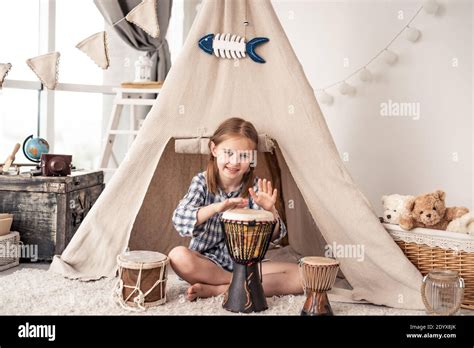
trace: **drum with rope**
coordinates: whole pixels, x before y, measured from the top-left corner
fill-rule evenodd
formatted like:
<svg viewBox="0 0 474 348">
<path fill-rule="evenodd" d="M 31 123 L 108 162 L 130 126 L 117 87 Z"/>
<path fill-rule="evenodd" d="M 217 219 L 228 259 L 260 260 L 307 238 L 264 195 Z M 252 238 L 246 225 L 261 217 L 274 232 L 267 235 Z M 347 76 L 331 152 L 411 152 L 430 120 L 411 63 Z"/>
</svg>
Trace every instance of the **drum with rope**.
<svg viewBox="0 0 474 348">
<path fill-rule="evenodd" d="M 118 280 L 113 292 L 113 299 L 125 309 L 129 309 L 144 310 L 148 307 L 160 305 L 166 303 L 166 284 L 169 260 L 167 256 L 158 252 L 139 250 L 141 251 L 127 251 L 117 256 L 118 272 Z"/>
</svg>

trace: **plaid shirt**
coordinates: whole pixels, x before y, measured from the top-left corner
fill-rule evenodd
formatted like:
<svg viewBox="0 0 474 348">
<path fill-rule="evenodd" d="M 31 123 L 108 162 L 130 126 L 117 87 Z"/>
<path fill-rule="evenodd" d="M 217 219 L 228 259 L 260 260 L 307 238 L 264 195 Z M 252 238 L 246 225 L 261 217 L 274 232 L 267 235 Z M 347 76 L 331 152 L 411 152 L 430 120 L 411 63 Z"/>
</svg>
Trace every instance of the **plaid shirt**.
<svg viewBox="0 0 474 348">
<path fill-rule="evenodd" d="M 216 214 L 200 225 L 196 226 L 197 218 L 197 212 L 199 208 L 205 206 L 231 198 L 240 196 L 243 184 L 237 191 L 226 193 L 219 188 L 217 194 L 215 195 L 208 191 L 204 171 L 194 177 L 187 193 L 179 203 L 173 215 L 172 221 L 179 234 L 184 237 L 192 237 L 189 248 L 199 252 L 228 271 L 233 271 L 233 263 L 226 246 L 224 232 L 220 220 L 222 213 Z M 278 243 L 287 233 L 286 227 L 281 219 L 279 219 L 280 231 L 280 236 L 272 243 Z M 262 209 L 253 200 L 249 195 L 249 208 L 254 209 Z M 258 191 L 257 182 L 258 178 L 255 178 L 253 187 L 256 193 Z"/>
</svg>

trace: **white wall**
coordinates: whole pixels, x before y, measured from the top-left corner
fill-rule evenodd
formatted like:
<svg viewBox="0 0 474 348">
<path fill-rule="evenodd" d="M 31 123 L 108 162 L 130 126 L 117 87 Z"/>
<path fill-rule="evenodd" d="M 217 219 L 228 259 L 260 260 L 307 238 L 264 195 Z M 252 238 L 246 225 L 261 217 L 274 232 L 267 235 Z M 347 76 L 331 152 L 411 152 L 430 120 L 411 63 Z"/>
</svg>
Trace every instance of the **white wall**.
<svg viewBox="0 0 474 348">
<path fill-rule="evenodd" d="M 342 157 L 348 159 L 346 165 L 354 179 L 380 214 L 380 196 L 389 193 L 419 194 L 440 188 L 446 191 L 448 205 L 465 205 L 474 210 L 474 151 L 473 124 L 474 72 L 472 68 L 474 40 L 473 29 L 474 7 L 470 0 L 438 0 L 442 8 L 437 16 L 429 16 L 422 11 L 412 25 L 423 32 L 419 42 L 413 44 L 402 36 L 390 47 L 400 55 L 396 66 L 389 67 L 379 58 L 369 66 L 376 79 L 370 84 L 361 83 L 356 75 L 347 81 L 357 86 L 357 94 L 353 97 L 341 96 L 336 87 L 326 90 L 335 96 L 334 106 L 320 105 Z M 341 80 L 366 63 L 402 29 L 423 1 L 347 0 L 343 1 L 311 0 L 272 0 L 274 7 L 313 88 L 317 89 Z M 133 77 L 133 61 L 138 54 L 113 36 L 110 43 L 114 48 L 117 71 L 109 71 L 105 78 L 107 84 L 118 83 Z M 388 101 L 420 103 L 420 120 L 407 117 L 383 117 L 380 113 L 380 104 Z M 187 34 L 189 11 L 185 12 L 183 32 Z M 123 61 L 126 56 L 131 58 L 129 68 Z M 458 59 L 458 67 L 451 66 L 454 58 Z M 404 20 L 398 19 L 399 11 L 403 11 Z M 344 58 L 349 59 L 349 67 L 344 67 Z M 192 6 L 186 6 L 194 9 L 198 2 L 193 0 Z M 106 110 L 105 122 L 111 110 Z M 182 4 L 178 1 L 179 11 L 182 11 Z"/>
<path fill-rule="evenodd" d="M 380 214 L 380 196 L 390 193 L 419 194 L 438 189 L 447 191 L 447 205 L 465 205 L 473 210 L 473 170 L 474 166 L 473 115 L 473 26 L 474 10 L 471 1 L 463 0 L 438 1 L 442 8 L 437 16 L 429 16 L 423 10 L 411 25 L 422 31 L 420 42 L 410 43 L 403 35 L 390 47 L 400 55 L 396 66 L 388 67 L 380 58 L 368 66 L 375 75 L 375 82 L 361 83 L 356 75 L 347 81 L 358 88 L 354 97 L 341 96 L 336 87 L 326 90 L 336 98 L 332 106 L 320 105 L 341 155 L 348 158 L 346 165 L 354 179 Z M 320 0 L 304 1 L 272 0 L 274 7 L 313 88 L 321 88 L 344 78 L 366 63 L 393 38 L 415 13 L 423 1 L 394 1 L 371 0 L 324 1 Z M 380 114 L 381 102 L 419 102 L 420 116 L 418 121 L 411 117 L 385 117 Z M 397 19 L 399 11 L 403 11 L 405 20 Z M 349 58 L 349 67 L 343 67 L 344 58 Z M 453 67 L 452 61 L 458 59 L 458 67 Z"/>
</svg>

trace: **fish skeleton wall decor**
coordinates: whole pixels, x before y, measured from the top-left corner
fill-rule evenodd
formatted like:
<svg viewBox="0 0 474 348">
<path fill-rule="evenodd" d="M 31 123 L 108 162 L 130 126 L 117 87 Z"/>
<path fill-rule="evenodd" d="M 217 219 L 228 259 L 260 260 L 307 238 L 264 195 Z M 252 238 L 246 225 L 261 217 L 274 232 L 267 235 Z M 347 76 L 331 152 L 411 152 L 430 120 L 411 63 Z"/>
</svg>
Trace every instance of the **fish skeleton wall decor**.
<svg viewBox="0 0 474 348">
<path fill-rule="evenodd" d="M 199 47 L 208 54 L 214 53 L 217 57 L 231 59 L 236 59 L 245 58 L 247 53 L 252 60 L 258 63 L 265 63 L 265 60 L 255 52 L 255 48 L 259 45 L 268 42 L 270 39 L 263 37 L 257 37 L 251 40 L 247 43 L 245 42 L 245 38 L 232 34 L 229 33 L 225 34 L 209 34 L 203 37 L 199 41 Z"/>
</svg>

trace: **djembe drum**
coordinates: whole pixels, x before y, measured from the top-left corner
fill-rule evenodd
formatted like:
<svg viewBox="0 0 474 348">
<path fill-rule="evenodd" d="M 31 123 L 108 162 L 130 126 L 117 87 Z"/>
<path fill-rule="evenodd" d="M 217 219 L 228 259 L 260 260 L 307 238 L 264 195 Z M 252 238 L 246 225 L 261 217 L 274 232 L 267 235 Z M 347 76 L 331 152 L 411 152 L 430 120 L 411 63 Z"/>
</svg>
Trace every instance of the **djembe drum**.
<svg viewBox="0 0 474 348">
<path fill-rule="evenodd" d="M 304 257 L 299 260 L 299 269 L 302 282 L 303 288 L 307 297 L 302 310 L 301 315 L 306 316 L 314 316 L 333 315 L 329 300 L 328 301 L 327 292 L 333 287 L 339 268 L 339 262 L 334 259 L 323 257 Z"/>
<path fill-rule="evenodd" d="M 223 306 L 227 311 L 247 313 L 263 311 L 268 308 L 262 285 L 261 262 L 264 257 L 269 245 L 276 223 L 276 221 L 272 213 L 263 210 L 243 209 L 235 209 L 224 212 L 221 219 L 225 233 L 226 244 L 230 255 L 234 263 L 234 267 L 231 283 L 224 297 Z"/>
<path fill-rule="evenodd" d="M 167 256 L 158 252 L 139 250 L 141 251 L 127 251 L 117 256 L 117 260 L 119 276 L 113 292 L 113 299 L 126 309 L 131 309 L 144 310 L 148 307 L 160 305 L 166 302 L 166 289 L 167 273 L 169 260 Z"/>
</svg>

